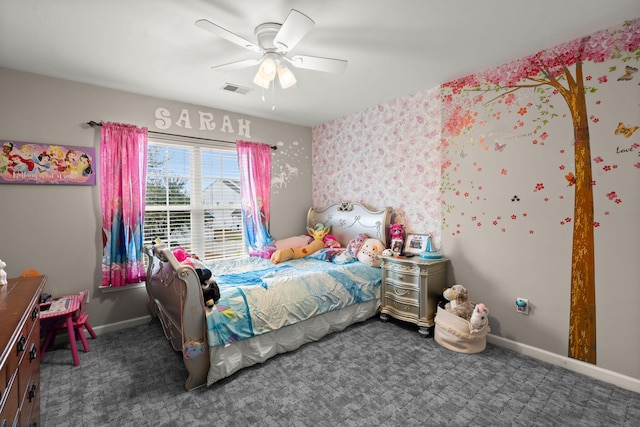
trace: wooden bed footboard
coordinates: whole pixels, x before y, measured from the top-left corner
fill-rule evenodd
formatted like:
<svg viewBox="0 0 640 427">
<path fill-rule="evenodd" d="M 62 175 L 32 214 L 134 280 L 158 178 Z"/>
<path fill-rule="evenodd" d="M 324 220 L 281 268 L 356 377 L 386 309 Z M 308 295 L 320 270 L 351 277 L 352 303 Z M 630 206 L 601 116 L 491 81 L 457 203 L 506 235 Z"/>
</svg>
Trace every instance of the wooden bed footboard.
<svg viewBox="0 0 640 427">
<path fill-rule="evenodd" d="M 151 315 L 159 318 L 166 336 L 175 350 L 181 352 L 185 366 L 188 372 L 188 377 L 185 383 L 185 388 L 189 390 L 206 384 L 210 360 L 207 339 L 207 333 L 205 309 L 199 279 L 194 269 L 190 266 L 180 264 L 171 251 L 166 245 L 145 246 L 144 252 L 148 259 L 146 287 L 149 298 L 149 310 Z"/>
</svg>

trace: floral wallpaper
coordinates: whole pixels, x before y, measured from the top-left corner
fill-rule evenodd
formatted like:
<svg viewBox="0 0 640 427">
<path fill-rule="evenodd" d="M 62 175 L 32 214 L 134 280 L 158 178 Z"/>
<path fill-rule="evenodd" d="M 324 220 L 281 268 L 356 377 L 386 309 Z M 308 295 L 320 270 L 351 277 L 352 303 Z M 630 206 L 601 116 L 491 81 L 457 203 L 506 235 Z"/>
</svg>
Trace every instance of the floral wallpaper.
<svg viewBox="0 0 640 427">
<path fill-rule="evenodd" d="M 386 103 L 344 118 L 313 127 L 312 131 L 313 149 L 313 202 L 315 206 L 324 207 L 336 202 L 348 200 L 360 202 L 369 208 L 379 210 L 391 205 L 395 212 L 395 222 L 404 224 L 408 232 L 422 234 L 432 233 L 436 244 L 439 240 L 441 226 L 440 197 L 440 109 L 438 89 L 434 88 Z"/>
</svg>

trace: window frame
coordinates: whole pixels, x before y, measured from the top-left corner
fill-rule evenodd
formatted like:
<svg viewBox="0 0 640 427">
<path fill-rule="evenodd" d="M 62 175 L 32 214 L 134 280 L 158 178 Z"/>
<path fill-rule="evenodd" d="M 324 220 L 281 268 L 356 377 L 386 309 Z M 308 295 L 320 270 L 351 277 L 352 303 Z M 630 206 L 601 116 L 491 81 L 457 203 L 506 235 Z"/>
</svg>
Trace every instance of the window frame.
<svg viewBox="0 0 640 427">
<path fill-rule="evenodd" d="M 171 173 L 171 158 L 167 155 L 163 161 L 164 173 L 151 173 L 148 164 L 146 188 L 149 189 L 149 180 L 159 176 L 165 180 L 166 190 L 165 203 L 147 204 L 150 196 L 147 192 L 145 203 L 145 221 L 144 236 L 145 244 L 153 243 L 157 236 L 171 247 L 182 246 L 187 252 L 197 255 L 204 263 L 224 259 L 238 259 L 248 257 L 244 237 L 239 172 L 237 164 L 237 153 L 233 144 L 216 141 L 170 135 L 148 135 L 148 153 L 155 147 L 162 147 L 166 156 L 171 146 L 179 150 L 186 150 L 188 154 L 188 176 Z M 171 192 L 169 183 L 171 179 L 185 179 L 189 194 L 189 204 L 171 204 Z M 183 238 L 171 237 L 170 212 L 182 212 L 186 215 L 183 221 L 188 221 L 188 243 Z M 155 235 L 147 235 L 147 218 L 155 212 L 167 212 L 167 220 L 162 237 Z M 209 158 L 217 159 L 215 153 L 219 153 L 220 169 L 215 178 L 211 175 L 203 177 L 203 171 L 207 165 L 202 162 Z M 219 202 L 207 204 L 205 193 L 213 184 L 220 184 Z M 235 169 L 231 175 L 226 175 L 223 162 L 235 161 Z M 221 211 L 223 219 L 214 225 L 217 217 L 210 212 Z M 232 193 L 231 200 L 225 205 L 224 194 L 226 189 L 226 193 Z M 207 157 L 207 151 L 214 154 Z M 214 228 L 223 224 L 221 229 Z M 216 200 L 214 195 L 210 201 Z M 223 207 L 218 206 L 222 201 Z"/>
</svg>

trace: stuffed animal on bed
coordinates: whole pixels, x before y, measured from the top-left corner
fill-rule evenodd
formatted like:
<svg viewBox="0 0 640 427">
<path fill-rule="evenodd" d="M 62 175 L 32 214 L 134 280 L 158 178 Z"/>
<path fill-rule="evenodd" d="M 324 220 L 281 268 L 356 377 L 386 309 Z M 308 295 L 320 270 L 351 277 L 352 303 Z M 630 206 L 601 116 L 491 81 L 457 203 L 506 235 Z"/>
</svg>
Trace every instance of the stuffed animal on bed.
<svg viewBox="0 0 640 427">
<path fill-rule="evenodd" d="M 380 256 L 385 249 L 384 244 L 380 240 L 372 238 L 367 238 L 364 242 L 358 251 L 357 255 L 357 259 L 361 262 L 370 266 L 375 267 L 380 267 L 382 261 Z"/>
<path fill-rule="evenodd" d="M 312 242 L 305 246 L 300 248 L 277 249 L 271 256 L 271 261 L 276 264 L 293 259 L 297 259 L 305 257 L 325 247 L 325 244 L 323 240 L 330 230 L 330 228 L 325 226 L 324 224 L 318 223 L 314 229 L 308 227 L 307 230 L 314 239 Z"/>
<path fill-rule="evenodd" d="M 340 248 L 341 246 L 340 242 L 337 239 L 334 235 L 328 234 L 323 239 L 326 248 Z"/>
<path fill-rule="evenodd" d="M 203 299 L 206 306 L 210 308 L 214 306 L 220 298 L 220 293 L 219 288 L 216 281 L 212 276 L 212 272 L 208 269 L 195 268 L 195 270 L 199 278 L 203 295 Z"/>
<path fill-rule="evenodd" d="M 212 272 L 206 266 L 196 255 L 192 255 L 185 251 L 184 248 L 178 247 L 173 250 L 173 253 L 177 260 L 183 265 L 188 265 L 194 268 L 198 276 L 203 294 L 203 299 L 206 306 L 210 308 L 219 300 L 220 296 L 219 288 L 216 281 L 212 276 Z"/>
</svg>

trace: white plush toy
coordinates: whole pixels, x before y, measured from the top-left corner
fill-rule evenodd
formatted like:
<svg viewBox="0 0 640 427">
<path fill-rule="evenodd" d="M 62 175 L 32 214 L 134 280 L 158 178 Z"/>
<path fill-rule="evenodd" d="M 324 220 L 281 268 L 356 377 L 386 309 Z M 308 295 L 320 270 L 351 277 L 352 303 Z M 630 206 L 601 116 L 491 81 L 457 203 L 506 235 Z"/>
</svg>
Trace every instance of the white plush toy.
<svg viewBox="0 0 640 427">
<path fill-rule="evenodd" d="M 385 247 L 381 241 L 377 239 L 371 238 L 367 238 L 364 242 L 359 250 L 357 254 L 357 259 L 362 262 L 370 266 L 376 267 L 380 267 L 382 261 L 380 256 L 385 249 Z"/>
<path fill-rule="evenodd" d="M 470 319 L 471 325 L 476 329 L 480 329 L 485 326 L 488 322 L 488 308 L 482 303 L 478 303 L 475 307 Z"/>
<path fill-rule="evenodd" d="M 8 284 L 7 279 L 7 274 L 4 270 L 5 266 L 6 268 L 6 263 L 1 260 L 0 261 L 0 285 L 6 285 Z"/>
</svg>

